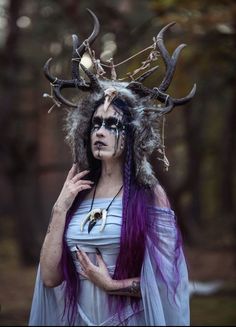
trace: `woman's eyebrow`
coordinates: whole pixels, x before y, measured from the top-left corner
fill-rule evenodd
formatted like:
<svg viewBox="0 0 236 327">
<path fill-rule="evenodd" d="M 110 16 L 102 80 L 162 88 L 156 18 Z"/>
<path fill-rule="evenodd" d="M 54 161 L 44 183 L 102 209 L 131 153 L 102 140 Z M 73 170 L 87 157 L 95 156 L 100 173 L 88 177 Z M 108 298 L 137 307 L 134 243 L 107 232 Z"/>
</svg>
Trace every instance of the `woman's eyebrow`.
<svg viewBox="0 0 236 327">
<path fill-rule="evenodd" d="M 116 121 L 120 120 L 118 118 L 113 116 L 108 116 L 110 117 L 107 117 L 103 120 L 109 120 Z"/>
<path fill-rule="evenodd" d="M 109 120 L 108 119 L 110 120 L 111 119 L 117 120 L 121 120 L 117 117 L 113 116 L 104 117 L 97 115 L 99 116 L 94 116 L 93 119 Z"/>
<path fill-rule="evenodd" d="M 103 120 L 103 117 L 99 116 L 93 116 L 92 120 L 97 119 Z"/>
</svg>

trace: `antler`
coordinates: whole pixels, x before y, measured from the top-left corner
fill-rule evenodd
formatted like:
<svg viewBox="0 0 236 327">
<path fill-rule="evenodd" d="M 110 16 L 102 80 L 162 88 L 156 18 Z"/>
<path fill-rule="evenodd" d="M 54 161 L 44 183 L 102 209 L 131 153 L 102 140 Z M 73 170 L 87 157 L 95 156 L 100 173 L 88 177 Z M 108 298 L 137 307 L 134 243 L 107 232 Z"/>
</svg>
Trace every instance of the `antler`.
<svg viewBox="0 0 236 327">
<path fill-rule="evenodd" d="M 165 103 L 165 107 L 160 109 L 160 108 L 157 109 L 159 112 L 165 114 L 170 112 L 175 106 L 182 105 L 186 103 L 192 99 L 196 91 L 196 85 L 195 83 L 190 93 L 185 97 L 177 99 L 172 97 L 164 92 L 167 90 L 173 78 L 177 62 L 181 51 L 185 46 L 185 44 L 182 44 L 177 47 L 171 57 L 170 56 L 164 44 L 163 38 L 164 34 L 168 28 L 175 24 L 175 22 L 172 22 L 164 27 L 158 34 L 156 38 L 156 43 L 164 62 L 166 68 L 166 72 L 164 77 L 159 87 L 155 87 L 151 89 L 144 86 L 140 82 L 143 80 L 134 81 L 130 82 L 127 88 L 139 95 L 141 97 L 149 97 L 158 100 L 163 103 Z M 154 72 L 150 70 L 150 73 Z"/>
<path fill-rule="evenodd" d="M 99 21 L 96 16 L 91 10 L 87 9 L 93 18 L 94 22 L 94 27 L 92 32 L 90 36 L 80 45 L 78 37 L 74 34 L 72 36 L 73 47 L 72 60 L 72 79 L 68 80 L 59 79 L 53 76 L 50 72 L 50 65 L 52 58 L 48 59 L 44 67 L 44 72 L 46 77 L 50 82 L 52 86 L 53 94 L 59 101 L 59 103 L 55 100 L 53 96 L 49 96 L 54 99 L 54 102 L 59 106 L 61 102 L 68 106 L 73 107 L 77 107 L 77 105 L 69 101 L 63 97 L 61 93 L 62 89 L 67 88 L 77 88 L 83 91 L 87 91 L 98 90 L 98 82 L 96 78 L 93 74 L 89 74 L 86 68 L 82 67 L 85 72 L 88 76 L 90 80 L 90 84 L 86 83 L 84 79 L 80 76 L 79 67 L 80 62 L 82 57 L 88 46 L 90 46 L 95 40 L 99 33 L 100 27 Z"/>
</svg>

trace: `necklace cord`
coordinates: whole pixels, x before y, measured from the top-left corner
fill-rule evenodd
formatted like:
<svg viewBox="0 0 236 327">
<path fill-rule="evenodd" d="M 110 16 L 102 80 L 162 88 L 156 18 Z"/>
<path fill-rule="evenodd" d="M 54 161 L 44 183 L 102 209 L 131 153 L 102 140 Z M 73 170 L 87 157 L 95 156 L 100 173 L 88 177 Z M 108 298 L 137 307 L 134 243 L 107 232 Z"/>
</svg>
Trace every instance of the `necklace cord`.
<svg viewBox="0 0 236 327">
<path fill-rule="evenodd" d="M 119 190 L 113 198 L 106 209 L 107 212 L 113 202 L 120 192 L 122 190 L 123 186 L 124 185 L 122 185 Z M 95 197 L 97 184 L 96 184 L 94 189 L 93 196 L 91 204 L 90 211 L 92 211 L 94 201 Z"/>
<path fill-rule="evenodd" d="M 93 205 L 96 191 L 97 184 L 95 184 L 93 195 L 91 204 L 90 211 L 92 210 Z"/>
<path fill-rule="evenodd" d="M 96 209 L 92 210 L 96 193 L 97 183 L 96 183 L 94 187 L 94 190 L 90 208 L 90 211 L 83 221 L 82 220 L 80 228 L 82 232 L 83 230 L 84 225 L 88 220 L 90 221 L 88 227 L 88 233 L 90 233 L 90 232 L 95 225 L 98 219 L 102 219 L 102 227 L 101 232 L 104 228 L 106 223 L 107 214 L 110 207 L 114 200 L 120 192 L 123 187 L 123 185 L 121 186 L 119 190 L 113 198 L 109 204 L 106 209 Z"/>
<path fill-rule="evenodd" d="M 107 212 L 113 202 L 120 192 L 122 190 L 123 186 L 124 185 L 122 185 L 119 190 L 110 203 L 106 209 Z"/>
</svg>

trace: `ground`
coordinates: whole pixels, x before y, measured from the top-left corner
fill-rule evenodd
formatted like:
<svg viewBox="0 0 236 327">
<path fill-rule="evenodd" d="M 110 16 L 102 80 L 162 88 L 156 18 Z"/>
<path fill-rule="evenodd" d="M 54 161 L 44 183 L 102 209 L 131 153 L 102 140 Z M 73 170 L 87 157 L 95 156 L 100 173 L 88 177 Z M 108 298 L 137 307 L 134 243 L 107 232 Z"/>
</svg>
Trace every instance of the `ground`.
<svg viewBox="0 0 236 327">
<path fill-rule="evenodd" d="M 194 326 L 236 326 L 236 279 L 235 252 L 228 250 L 222 250 L 218 251 L 214 250 L 185 248 L 185 252 L 188 264 L 190 280 L 208 281 L 221 280 L 225 282 L 223 288 L 214 294 L 208 295 L 193 295 L 191 299 L 191 325 Z M 10 243 L 5 241 L 0 241 L 0 268 L 1 272 L 0 277 L 0 303 L 1 307 L 0 318 L 0 326 L 26 326 L 28 320 L 33 291 L 36 271 L 36 266 L 30 267 L 25 267 L 20 264 L 16 249 L 16 245 L 11 239 Z"/>
</svg>

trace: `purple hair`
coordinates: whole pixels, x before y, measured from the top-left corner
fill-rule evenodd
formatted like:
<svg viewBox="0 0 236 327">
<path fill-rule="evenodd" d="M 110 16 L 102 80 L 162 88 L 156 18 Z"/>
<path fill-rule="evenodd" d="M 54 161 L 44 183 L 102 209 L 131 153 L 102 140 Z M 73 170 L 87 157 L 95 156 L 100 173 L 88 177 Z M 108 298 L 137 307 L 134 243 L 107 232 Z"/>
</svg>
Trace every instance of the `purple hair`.
<svg viewBox="0 0 236 327">
<path fill-rule="evenodd" d="M 66 315 L 70 326 L 74 324 L 76 318 L 77 308 L 77 298 L 79 294 L 79 287 L 80 285 L 78 275 L 69 249 L 66 243 L 66 239 L 65 235 L 67 231 L 70 222 L 76 209 L 81 201 L 78 195 L 67 214 L 66 221 L 63 238 L 63 248 L 61 260 L 60 264 L 61 264 L 63 275 L 64 281 L 66 282 L 65 287 L 65 297 L 63 317 Z"/>
<path fill-rule="evenodd" d="M 148 187 L 146 187 L 137 183 L 134 175 L 135 165 L 133 158 L 132 146 L 133 142 L 133 133 L 129 128 L 126 133 L 127 141 L 125 147 L 126 156 L 124 161 L 123 170 L 123 181 L 124 189 L 122 201 L 123 206 L 120 242 L 120 251 L 117 258 L 113 279 L 120 280 L 140 276 L 146 247 L 147 235 L 152 239 L 152 245 L 150 248 L 151 254 L 155 262 L 156 270 L 159 274 L 164 282 L 168 290 L 176 294 L 176 290 L 179 282 L 178 259 L 180 254 L 181 242 L 180 234 L 177 228 L 177 238 L 175 252 L 175 259 L 172 283 L 166 280 L 164 267 L 158 255 L 156 255 L 155 247 L 158 247 L 158 240 L 152 231 L 148 226 L 148 222 L 151 218 L 149 214 L 148 207 L 154 200 L 154 191 Z M 79 279 L 71 256 L 65 240 L 65 236 L 69 224 L 76 210 L 79 206 L 87 191 L 82 192 L 84 193 L 79 193 L 72 206 L 68 212 L 64 231 L 63 252 L 61 262 L 64 278 L 66 282 L 65 293 L 65 304 L 64 315 L 66 312 L 70 326 L 74 324 L 77 312 L 77 300 L 79 293 Z M 113 303 L 113 299 L 116 299 L 117 312 L 120 317 L 128 297 L 115 295 L 110 297 L 111 300 L 109 304 Z M 100 168 L 98 162 L 92 157 L 91 153 L 88 153 L 89 163 L 91 170 L 91 175 L 87 177 L 94 181 L 98 171 L 94 172 L 93 167 Z M 131 297 L 131 304 L 134 311 L 135 312 L 140 302 L 139 298 Z"/>
<path fill-rule="evenodd" d="M 134 166 L 132 148 L 133 141 L 131 132 L 129 135 L 125 135 L 128 139 L 126 143 L 126 160 L 124 161 L 123 174 L 123 181 L 124 189 L 122 201 L 122 221 L 120 241 L 120 251 L 117 258 L 116 265 L 113 278 L 117 280 L 125 279 L 140 276 L 145 250 L 145 243 L 147 228 L 147 216 L 148 214 L 147 209 L 148 197 L 149 193 L 147 188 L 142 187 L 135 183 Z M 116 303 L 118 315 L 119 317 L 127 301 L 127 297 L 123 296 L 116 296 L 115 297 L 117 301 Z M 138 304 L 140 303 L 139 298 L 131 297 L 131 304 L 134 311 L 138 308 Z M 113 303 L 114 296 L 111 300 Z"/>
</svg>

